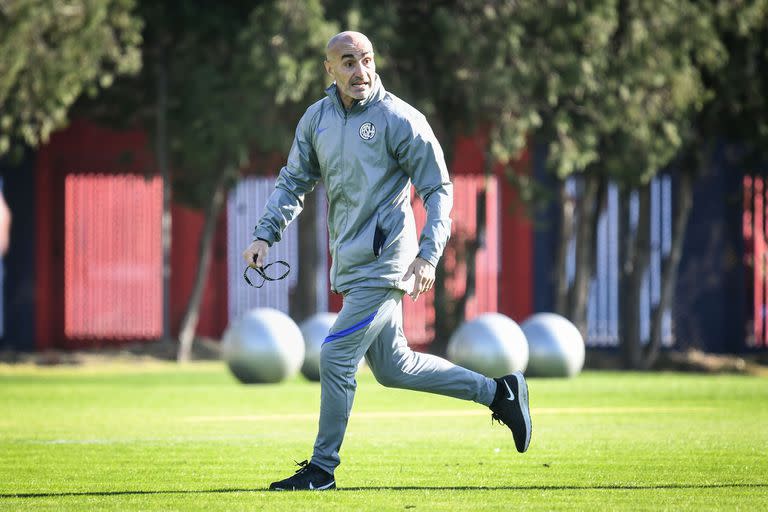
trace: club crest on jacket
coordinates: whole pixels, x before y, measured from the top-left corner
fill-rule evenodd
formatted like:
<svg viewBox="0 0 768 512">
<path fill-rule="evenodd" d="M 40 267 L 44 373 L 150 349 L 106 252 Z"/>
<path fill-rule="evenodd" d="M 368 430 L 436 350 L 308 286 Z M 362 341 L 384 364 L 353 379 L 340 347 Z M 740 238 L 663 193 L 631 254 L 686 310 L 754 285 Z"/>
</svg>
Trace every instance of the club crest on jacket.
<svg viewBox="0 0 768 512">
<path fill-rule="evenodd" d="M 375 126 L 370 122 L 365 122 L 360 126 L 359 133 L 360 137 L 364 140 L 370 140 L 375 136 L 376 130 Z"/>
</svg>

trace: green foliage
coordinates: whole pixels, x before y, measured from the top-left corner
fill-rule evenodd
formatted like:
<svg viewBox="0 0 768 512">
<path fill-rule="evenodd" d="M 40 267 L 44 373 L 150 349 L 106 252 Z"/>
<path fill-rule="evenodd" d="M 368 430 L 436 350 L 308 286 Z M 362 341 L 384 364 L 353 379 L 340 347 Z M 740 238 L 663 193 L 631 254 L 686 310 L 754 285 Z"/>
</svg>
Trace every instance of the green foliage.
<svg viewBox="0 0 768 512">
<path fill-rule="evenodd" d="M 473 7 L 445 33 L 457 41 L 441 45 L 454 51 L 458 62 L 453 79 L 467 83 L 465 90 L 475 95 L 472 111 L 492 123 L 492 150 L 498 159 L 507 160 L 524 146 L 527 136 L 548 146 L 549 167 L 561 178 L 590 168 L 628 184 L 645 182 L 674 156 L 681 144 L 683 132 L 692 113 L 702 105 L 707 94 L 696 63 L 712 67 L 720 66 L 724 55 L 707 12 L 695 2 L 605 0 L 583 3 L 550 0 L 543 2 L 525 1 L 492 5 L 485 2 L 465 2 Z"/>
<path fill-rule="evenodd" d="M 199 39 L 184 49 L 170 48 L 168 62 L 174 98 L 170 112 L 170 130 L 176 163 L 186 171 L 209 171 L 226 161 L 237 166 L 247 164 L 251 151 L 287 151 L 299 116 L 311 99 L 321 97 L 323 86 L 322 58 L 325 45 L 333 30 L 324 23 L 319 2 L 279 1 L 262 4 L 243 19 L 221 24 L 221 32 Z"/>
<path fill-rule="evenodd" d="M 733 2 L 726 0 L 715 0 L 709 3 L 714 15 L 714 25 L 727 54 L 726 64 L 714 72 L 708 69 L 702 69 L 705 82 L 711 93 L 701 113 L 694 122 L 694 133 L 688 140 L 690 153 L 701 152 L 701 147 L 708 147 L 719 138 L 738 143 L 745 150 L 743 156 L 748 160 L 764 163 L 766 156 L 765 149 L 768 145 L 768 48 L 768 0 L 754 0 L 747 2 Z"/>
<path fill-rule="evenodd" d="M 309 103 L 321 97 L 325 83 L 322 62 L 326 43 L 337 27 L 326 22 L 320 1 L 277 0 L 262 2 L 254 8 L 252 2 L 230 2 L 211 8 L 209 3 L 184 1 L 158 2 L 147 0 L 141 3 L 140 11 L 147 24 L 145 65 L 141 75 L 132 81 L 123 81 L 115 99 L 125 113 L 133 113 L 133 120 L 154 133 L 157 111 L 145 107 L 157 103 L 157 76 L 161 70 L 168 79 L 167 123 L 175 199 L 198 208 L 207 203 L 217 177 L 225 172 L 235 176 L 238 169 L 255 166 L 253 157 L 273 151 L 288 152 L 298 118 Z"/>
<path fill-rule="evenodd" d="M 17 147 L 25 145 L 35 146 L 46 141 L 51 133 L 67 123 L 68 110 L 84 91 L 94 95 L 101 89 L 109 87 L 118 76 L 134 73 L 141 67 L 141 22 L 134 14 L 134 0 L 73 0 L 65 2 L 52 0 L 0 0 L 0 156 Z"/>
<path fill-rule="evenodd" d="M 370 31 L 375 45 L 389 56 L 384 66 L 386 82 L 396 82 L 400 94 L 416 103 L 443 132 L 445 140 L 487 126 L 492 128 L 491 150 L 499 161 L 510 161 L 532 139 L 548 146 L 549 167 L 561 178 L 591 169 L 629 184 L 645 182 L 673 157 L 682 144 L 692 116 L 709 97 L 700 72 L 724 65 L 725 53 L 713 25 L 713 13 L 707 4 L 690 1 L 597 0 L 589 2 L 539 1 L 529 0 L 496 2 L 467 0 L 448 2 L 397 2 L 365 11 L 369 16 L 359 19 L 360 29 Z"/>
</svg>

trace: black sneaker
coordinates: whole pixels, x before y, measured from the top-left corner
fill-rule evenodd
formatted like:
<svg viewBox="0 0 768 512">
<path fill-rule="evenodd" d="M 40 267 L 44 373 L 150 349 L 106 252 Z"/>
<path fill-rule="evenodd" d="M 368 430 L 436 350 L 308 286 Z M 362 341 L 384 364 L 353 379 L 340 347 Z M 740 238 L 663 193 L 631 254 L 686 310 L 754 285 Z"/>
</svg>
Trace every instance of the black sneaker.
<svg viewBox="0 0 768 512">
<path fill-rule="evenodd" d="M 334 476 L 317 466 L 305 460 L 296 464 L 300 467 L 293 476 L 277 482 L 273 482 L 270 486 L 270 490 L 279 491 L 312 490 L 330 490 L 336 488 Z"/>
<path fill-rule="evenodd" d="M 495 397 L 490 407 L 492 411 L 492 419 L 508 426 L 512 433 L 518 452 L 523 453 L 528 449 L 532 431 L 527 384 L 521 372 L 517 372 L 501 378 L 494 379 L 497 383 L 497 389 Z"/>
</svg>

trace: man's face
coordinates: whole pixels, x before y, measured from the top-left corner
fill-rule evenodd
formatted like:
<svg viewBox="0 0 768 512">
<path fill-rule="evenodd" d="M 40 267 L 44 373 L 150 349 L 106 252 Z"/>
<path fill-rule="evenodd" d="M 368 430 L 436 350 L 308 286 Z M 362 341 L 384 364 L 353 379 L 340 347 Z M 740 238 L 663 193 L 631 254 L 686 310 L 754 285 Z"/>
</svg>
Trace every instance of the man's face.
<svg viewBox="0 0 768 512">
<path fill-rule="evenodd" d="M 325 65 L 327 72 L 335 81 L 342 101 L 346 108 L 350 108 L 355 100 L 364 100 L 371 94 L 376 75 L 373 49 L 367 38 L 350 36 L 343 37 L 327 49 Z"/>
</svg>

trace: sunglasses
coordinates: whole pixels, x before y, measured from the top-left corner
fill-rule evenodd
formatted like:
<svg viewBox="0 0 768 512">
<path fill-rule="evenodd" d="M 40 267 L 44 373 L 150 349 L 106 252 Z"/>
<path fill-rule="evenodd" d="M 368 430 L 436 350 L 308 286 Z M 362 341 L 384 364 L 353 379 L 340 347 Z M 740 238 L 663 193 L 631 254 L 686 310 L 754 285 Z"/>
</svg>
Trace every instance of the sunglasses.
<svg viewBox="0 0 768 512">
<path fill-rule="evenodd" d="M 247 284 L 256 288 L 260 288 L 268 281 L 276 281 L 284 279 L 290 273 L 290 265 L 281 259 L 260 268 L 256 268 L 249 266 L 244 269 L 243 277 Z M 258 278 L 253 280 L 258 284 L 254 284 L 248 276 L 248 270 L 252 270 L 257 274 Z M 273 270 L 267 270 L 271 268 Z"/>
</svg>

